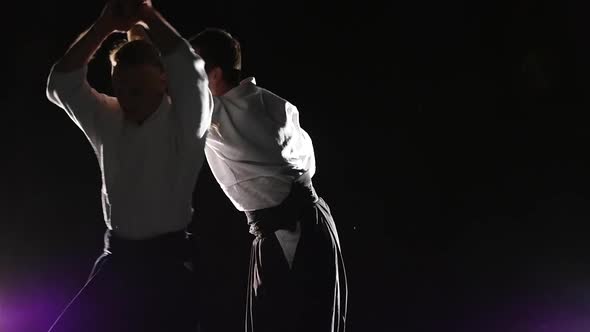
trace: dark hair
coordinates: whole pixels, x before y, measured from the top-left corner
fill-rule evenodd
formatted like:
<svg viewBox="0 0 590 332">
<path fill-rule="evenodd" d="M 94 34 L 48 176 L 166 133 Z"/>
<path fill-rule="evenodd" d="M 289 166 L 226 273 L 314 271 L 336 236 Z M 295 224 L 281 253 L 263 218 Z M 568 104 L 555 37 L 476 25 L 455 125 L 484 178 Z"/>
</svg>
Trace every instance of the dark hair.
<svg viewBox="0 0 590 332">
<path fill-rule="evenodd" d="M 190 43 L 198 54 L 202 57 L 205 62 L 205 70 L 208 72 L 215 67 L 219 67 L 223 71 L 224 79 L 229 83 L 235 85 L 239 84 L 241 77 L 241 47 L 239 41 L 226 31 L 218 28 L 208 28 L 189 39 Z"/>
<path fill-rule="evenodd" d="M 139 39 L 141 40 L 124 41 L 119 44 L 111 51 L 110 56 L 111 64 L 113 67 L 117 66 L 126 67 L 145 64 L 154 65 L 164 71 L 164 67 L 160 52 L 153 44 L 148 41 Z"/>
</svg>

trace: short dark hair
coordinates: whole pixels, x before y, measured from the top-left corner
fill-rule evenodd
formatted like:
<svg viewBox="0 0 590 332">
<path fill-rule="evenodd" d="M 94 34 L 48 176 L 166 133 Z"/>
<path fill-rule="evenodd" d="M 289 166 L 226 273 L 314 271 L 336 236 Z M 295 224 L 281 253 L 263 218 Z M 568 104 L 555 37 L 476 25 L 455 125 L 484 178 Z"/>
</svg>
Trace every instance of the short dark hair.
<svg viewBox="0 0 590 332">
<path fill-rule="evenodd" d="M 111 64 L 113 68 L 117 66 L 126 67 L 137 65 L 143 65 L 145 64 L 152 65 L 164 70 L 164 67 L 161 55 L 159 51 L 151 42 L 140 39 L 141 40 L 124 41 L 114 47 L 110 54 Z"/>
<path fill-rule="evenodd" d="M 239 41 L 228 32 L 222 29 L 216 28 L 207 28 L 189 39 L 190 43 L 197 53 L 202 57 L 205 62 L 205 69 L 207 72 L 216 67 L 220 67 L 224 73 L 224 78 L 228 83 L 236 85 L 239 84 L 241 77 L 241 47 Z"/>
</svg>

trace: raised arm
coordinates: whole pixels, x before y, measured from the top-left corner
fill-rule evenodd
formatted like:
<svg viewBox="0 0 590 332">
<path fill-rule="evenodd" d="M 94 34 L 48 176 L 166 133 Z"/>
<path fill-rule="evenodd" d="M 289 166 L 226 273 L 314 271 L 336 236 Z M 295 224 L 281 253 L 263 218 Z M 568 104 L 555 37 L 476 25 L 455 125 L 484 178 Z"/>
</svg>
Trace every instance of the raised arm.
<svg viewBox="0 0 590 332">
<path fill-rule="evenodd" d="M 151 1 L 143 1 L 140 17 L 149 27 L 150 38 L 163 55 L 163 59 L 168 79 L 168 92 L 171 98 L 174 110 L 177 114 L 184 132 L 192 139 L 203 139 L 211 121 L 212 106 L 213 100 L 208 88 L 208 81 L 204 66 L 204 62 L 193 50 L 190 45 L 162 15 L 151 5 Z"/>
<path fill-rule="evenodd" d="M 89 85 L 86 78 L 87 66 L 90 61 L 103 42 L 112 32 L 125 31 L 139 20 L 132 16 L 123 15 L 122 1 L 110 1 L 104 8 L 98 19 L 93 23 L 89 29 L 82 33 L 59 60 L 55 63 L 50 72 L 47 84 L 47 96 L 49 100 L 64 110 L 77 125 L 82 129 L 92 142 L 96 144 L 99 128 L 98 118 L 118 116 L 112 113 L 118 109 L 118 104 L 115 98 L 99 93 Z"/>
</svg>

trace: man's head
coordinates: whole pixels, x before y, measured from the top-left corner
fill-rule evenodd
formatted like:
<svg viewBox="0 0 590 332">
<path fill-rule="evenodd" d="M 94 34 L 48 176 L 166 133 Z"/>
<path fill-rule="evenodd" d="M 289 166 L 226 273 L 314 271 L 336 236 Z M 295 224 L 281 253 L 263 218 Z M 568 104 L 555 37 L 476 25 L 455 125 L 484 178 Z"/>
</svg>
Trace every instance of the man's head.
<svg viewBox="0 0 590 332">
<path fill-rule="evenodd" d="M 205 62 L 205 67 L 209 80 L 209 88 L 214 96 L 222 95 L 230 89 L 240 84 L 241 76 L 241 50 L 239 41 L 230 34 L 222 29 L 212 28 L 208 28 L 191 38 L 190 42 L 196 53 L 200 55 Z"/>
<path fill-rule="evenodd" d="M 159 107 L 166 92 L 167 86 L 167 81 L 165 72 L 160 53 L 155 46 L 148 41 L 140 39 L 124 43 L 120 46 L 113 50 L 110 57 L 112 66 L 112 80 L 113 90 L 125 114 L 125 118 L 132 121 L 140 123 L 152 114 Z"/>
</svg>

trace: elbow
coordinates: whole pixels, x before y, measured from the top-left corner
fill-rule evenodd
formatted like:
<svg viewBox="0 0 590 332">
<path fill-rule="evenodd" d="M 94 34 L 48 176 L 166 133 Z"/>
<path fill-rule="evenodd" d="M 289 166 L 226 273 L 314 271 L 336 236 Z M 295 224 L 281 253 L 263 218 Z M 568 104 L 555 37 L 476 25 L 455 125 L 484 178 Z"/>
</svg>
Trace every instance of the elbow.
<svg viewBox="0 0 590 332">
<path fill-rule="evenodd" d="M 210 92 L 206 94 L 202 103 L 202 115 L 198 126 L 196 132 L 197 137 L 200 139 L 205 139 L 210 126 L 212 121 L 213 107 L 213 100 Z"/>
<path fill-rule="evenodd" d="M 196 52 L 190 44 L 191 43 L 185 42 L 187 44 L 185 44 L 188 48 L 188 52 L 191 64 L 191 66 L 194 70 L 194 74 L 200 78 L 203 79 L 207 79 L 207 74 L 205 68 L 205 62 L 203 58 L 198 54 Z"/>
<path fill-rule="evenodd" d="M 191 62 L 190 68 L 192 69 L 191 72 L 192 80 L 195 82 L 201 82 L 208 86 L 208 77 L 205 68 L 205 63 L 203 59 L 198 56 L 195 56 L 190 60 Z"/>
<path fill-rule="evenodd" d="M 61 107 L 65 104 L 63 103 L 64 97 L 65 94 L 66 96 L 65 90 L 50 76 L 47 83 L 46 88 L 46 96 L 49 101 L 56 105 Z"/>
<path fill-rule="evenodd" d="M 51 69 L 46 82 L 46 96 L 50 101 L 59 106 L 63 105 L 63 100 L 71 98 L 80 92 L 88 82 L 85 81 L 86 69 L 84 68 L 80 70 L 69 72 L 62 72 L 56 69 L 56 64 Z"/>
<path fill-rule="evenodd" d="M 55 83 L 55 82 L 51 74 L 48 78 L 45 91 L 47 99 L 53 103 L 58 104 L 60 99 L 59 96 L 60 95 L 59 90 Z"/>
<path fill-rule="evenodd" d="M 206 80 L 207 78 L 207 74 L 205 68 L 205 63 L 204 59 L 195 52 L 192 47 L 188 46 L 188 51 L 184 53 L 187 67 L 185 68 L 190 68 L 190 74 L 195 81 Z"/>
<path fill-rule="evenodd" d="M 187 41 L 180 45 L 172 54 L 164 57 L 164 62 L 167 73 L 172 82 L 176 79 L 183 82 L 189 81 L 196 82 L 201 81 L 207 78 L 207 74 L 205 70 L 205 61 L 191 48 Z"/>
<path fill-rule="evenodd" d="M 58 64 L 54 64 L 51 68 L 46 82 L 46 96 L 48 100 L 57 105 L 61 105 L 60 98 L 61 93 L 62 95 L 62 88 L 60 88 L 59 78 L 59 74 L 56 69 L 57 65 Z"/>
<path fill-rule="evenodd" d="M 56 103 L 58 99 L 57 96 L 56 91 L 49 88 L 47 88 L 46 91 L 46 96 L 49 101 L 53 103 Z"/>
</svg>

